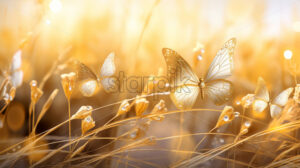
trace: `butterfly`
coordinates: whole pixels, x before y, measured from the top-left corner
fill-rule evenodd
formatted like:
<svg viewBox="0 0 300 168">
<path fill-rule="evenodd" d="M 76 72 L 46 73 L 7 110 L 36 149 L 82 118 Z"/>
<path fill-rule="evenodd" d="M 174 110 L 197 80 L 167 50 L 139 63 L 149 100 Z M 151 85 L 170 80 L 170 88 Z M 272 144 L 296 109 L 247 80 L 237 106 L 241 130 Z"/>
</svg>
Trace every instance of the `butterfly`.
<svg viewBox="0 0 300 168">
<path fill-rule="evenodd" d="M 269 104 L 270 110 L 270 114 L 272 118 L 274 118 L 280 115 L 283 108 L 286 104 L 288 100 L 289 97 L 293 91 L 293 89 L 292 87 L 288 88 L 283 91 L 272 101 L 270 101 L 270 98 L 268 90 L 264 80 L 262 79 L 264 78 L 259 77 L 258 79 L 257 88 L 256 88 L 254 96 L 255 96 L 255 99 L 252 105 L 254 111 L 260 113 L 264 111 L 268 106 Z"/>
<path fill-rule="evenodd" d="M 115 63 L 114 59 L 115 55 L 114 53 L 110 53 L 106 58 L 100 70 L 100 77 L 98 78 L 96 74 L 88 67 L 84 64 L 78 61 L 75 63 L 77 71 L 77 79 L 79 82 L 79 87 L 80 91 L 84 96 L 88 97 L 92 96 L 95 92 L 98 87 L 99 89 L 99 84 L 101 83 L 105 91 L 109 93 L 115 91 L 116 89 L 116 78 L 112 76 L 115 74 L 116 70 Z"/>
<path fill-rule="evenodd" d="M 167 66 L 168 76 L 170 83 L 170 96 L 175 105 L 179 109 L 188 109 L 192 108 L 200 92 L 202 100 L 205 96 L 211 98 L 216 105 L 220 105 L 228 101 L 231 96 L 232 90 L 232 86 L 231 82 L 224 79 L 232 75 L 233 69 L 233 58 L 232 58 L 236 44 L 236 38 L 231 38 L 233 39 L 228 40 L 218 52 L 211 64 L 204 78 L 198 78 L 197 76 L 190 66 L 177 52 L 167 48 L 163 48 L 162 50 Z"/>
</svg>

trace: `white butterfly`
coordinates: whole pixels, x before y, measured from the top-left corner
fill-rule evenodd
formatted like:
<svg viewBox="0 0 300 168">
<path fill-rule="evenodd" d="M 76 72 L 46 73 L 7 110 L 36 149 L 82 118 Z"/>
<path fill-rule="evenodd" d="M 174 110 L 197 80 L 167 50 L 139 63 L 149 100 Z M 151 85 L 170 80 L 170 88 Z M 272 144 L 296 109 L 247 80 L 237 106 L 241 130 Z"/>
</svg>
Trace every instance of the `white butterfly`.
<svg viewBox="0 0 300 168">
<path fill-rule="evenodd" d="M 269 93 L 264 80 L 262 79 L 264 78 L 259 77 L 258 80 L 257 87 L 255 91 L 255 99 L 252 106 L 254 111 L 260 113 L 264 111 L 268 106 L 269 104 L 270 108 L 270 114 L 272 118 L 276 117 L 280 115 L 283 108 L 286 104 L 288 100 L 289 97 L 293 91 L 293 89 L 292 87 L 288 88 L 283 91 L 271 102 L 270 101 Z"/>
<path fill-rule="evenodd" d="M 98 87 L 99 87 L 99 81 L 102 85 L 102 86 L 106 92 L 112 92 L 116 90 L 116 78 L 113 77 L 116 71 L 115 63 L 114 58 L 115 54 L 113 52 L 108 55 L 103 64 L 100 71 L 100 77 L 98 78 L 93 71 L 84 64 L 80 62 L 76 62 L 77 67 L 78 79 L 79 83 L 80 81 L 80 90 L 83 95 L 87 97 L 89 97 L 93 95 Z"/>
<path fill-rule="evenodd" d="M 18 50 L 14 55 L 12 58 L 12 60 L 10 68 L 10 77 L 12 84 L 14 87 L 18 87 L 22 85 L 23 79 L 23 72 L 21 68 L 22 64 L 22 51 L 20 50 Z"/>
<path fill-rule="evenodd" d="M 215 104 L 219 105 L 224 103 L 229 100 L 232 92 L 232 83 L 224 79 L 232 75 L 233 67 L 233 58 L 232 58 L 235 46 L 236 46 L 236 38 L 231 38 L 233 39 L 228 40 L 218 52 L 210 66 L 205 77 L 199 79 L 190 66 L 178 53 L 172 50 L 167 48 L 163 48 L 162 52 L 165 58 L 167 64 L 168 76 L 170 81 L 171 91 L 170 95 L 172 100 L 178 109 L 187 109 L 192 108 L 200 92 L 202 100 L 206 95 L 213 100 Z"/>
</svg>

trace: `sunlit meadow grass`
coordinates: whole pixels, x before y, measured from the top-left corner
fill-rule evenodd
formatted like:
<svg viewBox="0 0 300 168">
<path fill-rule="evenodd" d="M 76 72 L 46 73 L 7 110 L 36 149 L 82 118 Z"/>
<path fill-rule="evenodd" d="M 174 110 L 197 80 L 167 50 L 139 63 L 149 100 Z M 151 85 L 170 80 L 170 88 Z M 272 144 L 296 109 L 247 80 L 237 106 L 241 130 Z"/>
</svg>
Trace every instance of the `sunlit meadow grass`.
<svg viewBox="0 0 300 168">
<path fill-rule="evenodd" d="M 218 13 L 209 13 L 206 9 L 216 8 L 215 3 L 185 1 L 187 2 L 155 1 L 102 2 L 86 1 L 40 0 L 34 1 L 14 2 L 20 6 L 0 1 L 0 17 L 3 21 L 0 28 L 1 83 L 0 88 L 0 167 L 234 167 L 300 167 L 300 153 L 299 132 L 300 122 L 299 47 L 299 22 L 293 20 L 292 30 L 283 26 L 279 34 L 265 35 L 276 30 L 265 30 L 268 24 L 259 22 L 264 15 L 256 10 L 260 1 L 249 2 L 245 1 L 233 1 L 227 6 L 223 4 L 224 9 L 229 9 L 220 29 L 216 22 L 221 23 Z M 217 106 L 208 98 L 198 98 L 194 106 L 185 110 L 178 110 L 170 97 L 172 90 L 167 74 L 168 70 L 161 52 L 162 48 L 169 47 L 176 49 L 199 76 L 204 75 L 221 45 L 232 36 L 237 38 L 234 56 L 234 71 L 229 79 L 233 84 L 233 92 L 230 99 L 223 105 Z M 200 9 L 210 14 L 204 16 Z M 22 18 L 20 22 L 15 23 L 16 18 Z M 21 16 L 14 16 L 10 13 L 17 13 Z M 260 7 L 264 12 L 268 7 Z M 223 11 L 218 8 L 211 11 Z"/>
</svg>

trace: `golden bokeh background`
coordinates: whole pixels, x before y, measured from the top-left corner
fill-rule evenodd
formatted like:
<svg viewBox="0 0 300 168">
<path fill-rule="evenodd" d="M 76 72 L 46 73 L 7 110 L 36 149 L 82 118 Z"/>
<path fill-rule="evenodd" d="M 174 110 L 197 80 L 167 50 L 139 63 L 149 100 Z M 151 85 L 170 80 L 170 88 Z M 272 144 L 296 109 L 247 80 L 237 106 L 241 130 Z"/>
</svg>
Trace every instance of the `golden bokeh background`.
<svg viewBox="0 0 300 168">
<path fill-rule="evenodd" d="M 28 40 L 22 49 L 22 69 L 24 73 L 23 85 L 17 88 L 16 98 L 6 111 L 7 120 L 0 132 L 0 139 L 6 139 L 24 136 L 28 135 L 27 124 L 28 111 L 30 103 L 30 88 L 29 84 L 31 80 L 41 81 L 64 50 L 71 47 L 68 57 L 77 59 L 86 64 L 98 75 L 103 61 L 110 52 L 115 52 L 117 72 L 123 71 L 128 76 L 148 76 L 158 74 L 161 67 L 166 74 L 166 66 L 161 50 L 166 47 L 173 49 L 182 55 L 193 67 L 198 76 L 203 76 L 217 52 L 222 46 L 224 42 L 233 37 L 237 38 L 237 44 L 234 56 L 235 67 L 233 76 L 229 79 L 234 83 L 233 101 L 227 104 L 233 104 L 242 98 L 245 94 L 254 92 L 257 79 L 260 75 L 265 79 L 272 98 L 286 88 L 295 86 L 295 76 L 299 83 L 300 65 L 300 1 L 296 0 L 181 0 L 126 0 L 122 1 L 112 0 L 0 0 L 0 65 L 2 72 L 9 68 L 12 57 L 24 40 Z M 46 130 L 67 119 L 67 103 L 61 85 L 60 72 L 55 72 L 46 83 L 40 102 L 45 102 L 52 91 L 56 88 L 60 89 L 57 97 L 39 125 L 37 132 Z M 120 93 L 108 94 L 101 90 L 91 98 L 87 98 L 75 93 L 71 99 L 71 112 L 74 113 L 81 105 L 91 105 L 96 108 L 134 96 L 140 93 Z M 186 119 L 192 122 L 203 121 L 203 124 L 186 125 L 185 131 L 190 132 L 198 130 L 207 131 L 215 124 L 217 113 L 204 112 L 202 117 L 197 113 L 186 114 Z M 95 115 L 96 126 L 100 126 L 112 117 L 117 111 L 117 105 L 98 111 Z M 161 127 L 170 127 L 171 131 L 177 131 L 178 118 L 174 117 L 167 120 Z M 195 107 L 200 108 L 222 108 L 214 105 L 208 100 L 198 100 Z M 75 135 L 80 135 L 80 123 L 75 121 L 73 131 Z M 157 124 L 153 129 L 154 134 L 166 135 Z M 270 120 L 269 113 L 262 116 L 254 116 L 250 113 L 249 116 L 257 117 L 264 121 Z M 165 97 L 169 109 L 174 111 L 175 107 L 169 98 Z M 53 133 L 57 135 L 66 135 L 66 127 Z M 193 146 L 194 141 L 187 139 L 185 146 Z M 38 103 L 36 108 L 37 114 L 41 110 L 43 103 Z M 199 49 L 205 49 L 201 54 L 202 60 L 195 59 L 199 54 Z M 150 102 L 153 106 L 156 102 Z"/>
</svg>

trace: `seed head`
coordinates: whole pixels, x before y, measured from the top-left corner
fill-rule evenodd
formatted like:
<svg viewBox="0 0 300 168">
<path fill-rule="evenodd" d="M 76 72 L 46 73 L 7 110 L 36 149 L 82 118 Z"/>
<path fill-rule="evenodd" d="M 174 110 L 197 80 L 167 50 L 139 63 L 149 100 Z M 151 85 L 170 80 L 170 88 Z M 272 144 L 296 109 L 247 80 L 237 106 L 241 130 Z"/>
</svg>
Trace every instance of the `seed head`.
<svg viewBox="0 0 300 168">
<path fill-rule="evenodd" d="M 92 117 L 91 115 L 90 115 L 86 117 L 82 120 L 81 125 L 82 130 L 82 134 L 83 136 L 86 132 L 94 127 L 95 127 L 95 122 Z"/>
<path fill-rule="evenodd" d="M 245 121 L 241 126 L 240 132 L 239 135 L 243 135 L 249 132 L 248 131 L 248 130 L 251 125 L 251 121 Z"/>
<path fill-rule="evenodd" d="M 149 100 L 148 102 L 146 99 L 139 96 L 137 96 L 135 100 L 135 107 L 136 115 L 139 117 L 141 117 L 147 108 L 149 104 Z"/>
<path fill-rule="evenodd" d="M 86 118 L 86 117 L 91 115 L 92 114 L 92 110 L 93 110 L 92 106 L 81 106 L 77 112 L 70 118 L 73 119 L 82 119 Z"/>
<path fill-rule="evenodd" d="M 219 117 L 218 121 L 216 125 L 216 129 L 217 128 L 233 120 L 235 116 L 234 114 L 234 110 L 233 107 L 229 106 L 225 106 L 220 116 Z"/>
<path fill-rule="evenodd" d="M 125 99 L 121 104 L 117 113 L 118 116 L 126 113 L 130 110 L 132 105 L 130 104 L 129 103 L 127 99 Z"/>
<path fill-rule="evenodd" d="M 36 80 L 32 80 L 30 83 L 31 89 L 31 100 L 33 104 L 37 104 L 36 103 L 40 98 L 43 94 L 43 91 L 38 88 L 37 86 L 37 82 Z"/>
<path fill-rule="evenodd" d="M 166 109 L 165 101 L 163 100 L 159 100 L 161 101 L 157 104 L 156 104 L 151 113 L 151 114 L 156 115 L 150 118 L 153 120 L 157 121 L 161 121 L 165 118 L 164 117 L 163 113 L 167 112 L 167 107 Z"/>
<path fill-rule="evenodd" d="M 76 74 L 77 73 L 72 72 L 67 74 L 62 74 L 61 76 L 61 80 L 63 88 L 65 95 L 68 98 L 66 99 L 70 99 L 70 98 L 75 86 Z"/>
<path fill-rule="evenodd" d="M 247 94 L 247 95 L 243 97 L 240 103 L 241 103 L 244 108 L 249 108 L 251 106 L 255 99 L 255 95 L 253 94 Z"/>
</svg>

